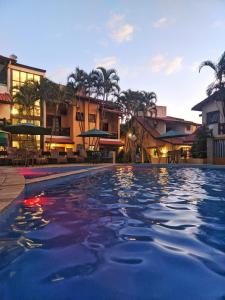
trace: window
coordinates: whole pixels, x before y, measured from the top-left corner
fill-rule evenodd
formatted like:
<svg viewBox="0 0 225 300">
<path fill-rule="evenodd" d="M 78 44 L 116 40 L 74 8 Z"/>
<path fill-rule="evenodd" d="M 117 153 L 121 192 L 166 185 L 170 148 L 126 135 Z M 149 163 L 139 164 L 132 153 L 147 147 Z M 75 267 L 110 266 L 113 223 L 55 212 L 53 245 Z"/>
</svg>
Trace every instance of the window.
<svg viewBox="0 0 225 300">
<path fill-rule="evenodd" d="M 20 81 L 24 83 L 27 79 L 27 73 L 23 72 L 20 72 Z"/>
<path fill-rule="evenodd" d="M 40 81 L 40 75 L 35 75 L 31 73 L 17 70 L 12 70 L 12 93 L 14 97 L 17 92 L 18 92 L 18 88 L 22 86 L 27 80 L 31 80 Z M 30 117 L 34 118 L 35 120 L 40 119 L 41 113 L 41 107 L 40 100 L 37 100 L 34 105 L 34 107 L 32 107 L 30 113 Z M 23 108 L 22 106 L 18 107 L 14 104 L 12 109 L 15 108 L 18 110 L 18 113 L 20 117 L 25 117 L 27 114 L 27 112 L 23 110 Z M 12 115 L 14 115 L 13 112 Z"/>
<path fill-rule="evenodd" d="M 0 84 L 2 84 L 6 85 L 7 83 L 7 67 L 6 63 L 0 63 Z"/>
<path fill-rule="evenodd" d="M 206 116 L 206 123 L 209 124 L 219 123 L 220 116 L 219 111 L 211 111 L 213 112 L 208 112 Z"/>
<path fill-rule="evenodd" d="M 108 123 L 103 123 L 102 129 L 104 130 L 102 131 L 108 131 Z"/>
<path fill-rule="evenodd" d="M 191 130 L 191 126 L 189 125 L 187 125 L 186 128 L 187 131 L 190 131 Z"/>
<path fill-rule="evenodd" d="M 13 70 L 12 73 L 13 81 L 20 81 L 19 71 Z"/>
<path fill-rule="evenodd" d="M 79 121 L 84 121 L 84 113 L 82 112 L 76 112 L 76 120 Z"/>
<path fill-rule="evenodd" d="M 96 115 L 94 114 L 89 114 L 89 116 L 88 121 L 94 123 L 96 122 Z"/>
</svg>

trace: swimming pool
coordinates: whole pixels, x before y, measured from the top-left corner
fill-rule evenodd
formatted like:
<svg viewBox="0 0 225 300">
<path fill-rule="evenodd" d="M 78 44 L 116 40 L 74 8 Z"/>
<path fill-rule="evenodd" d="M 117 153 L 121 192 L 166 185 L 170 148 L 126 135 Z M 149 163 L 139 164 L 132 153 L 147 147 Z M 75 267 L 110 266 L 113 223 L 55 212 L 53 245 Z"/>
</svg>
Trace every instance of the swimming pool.
<svg viewBox="0 0 225 300">
<path fill-rule="evenodd" d="M 0 300 L 80 299 L 205 299 L 225 299 L 225 171 L 195 168 L 146 168 L 131 166 L 125 166 L 97 172 L 78 179 L 74 176 L 57 183 L 57 187 L 51 186 L 29 188 L 22 199 L 17 201 L 15 212 L 12 212 L 0 226 Z"/>
</svg>

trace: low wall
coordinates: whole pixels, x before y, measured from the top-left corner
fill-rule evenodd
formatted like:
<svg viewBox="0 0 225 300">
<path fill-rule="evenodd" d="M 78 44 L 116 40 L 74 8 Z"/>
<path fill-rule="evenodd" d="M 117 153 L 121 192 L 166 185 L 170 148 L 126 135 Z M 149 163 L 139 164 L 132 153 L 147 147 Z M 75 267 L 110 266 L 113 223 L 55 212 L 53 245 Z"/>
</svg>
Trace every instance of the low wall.
<svg viewBox="0 0 225 300">
<path fill-rule="evenodd" d="M 154 164 L 167 164 L 168 162 L 166 157 L 162 157 L 160 158 L 151 158 L 151 163 Z"/>
<path fill-rule="evenodd" d="M 217 165 L 225 165 L 225 158 L 214 158 L 213 163 Z"/>
<path fill-rule="evenodd" d="M 186 162 L 190 164 L 206 164 L 207 163 L 207 159 L 205 158 L 188 158 Z"/>
</svg>

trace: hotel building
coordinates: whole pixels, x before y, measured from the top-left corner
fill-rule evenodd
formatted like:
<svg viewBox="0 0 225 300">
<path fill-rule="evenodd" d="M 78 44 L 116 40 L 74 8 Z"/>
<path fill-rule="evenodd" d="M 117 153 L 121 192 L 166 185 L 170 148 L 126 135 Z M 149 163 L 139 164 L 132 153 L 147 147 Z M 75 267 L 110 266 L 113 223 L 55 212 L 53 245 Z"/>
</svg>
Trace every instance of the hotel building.
<svg viewBox="0 0 225 300">
<path fill-rule="evenodd" d="M 40 82 L 41 78 L 45 76 L 46 70 L 17 63 L 17 57 L 14 55 L 7 57 L 0 55 L 0 123 L 8 122 L 13 124 L 29 122 L 49 128 L 53 128 L 51 136 L 45 136 L 42 142 L 42 148 L 46 150 L 50 148 L 65 151 L 69 148 L 75 151 L 84 146 L 88 150 L 93 150 L 95 142 L 93 138 L 82 138 L 77 136 L 83 131 L 95 128 L 101 129 L 110 133 L 111 139 L 99 139 L 99 148 L 110 148 L 118 147 L 122 145 L 120 138 L 120 119 L 121 113 L 117 106 L 112 102 L 103 103 L 102 101 L 94 98 L 86 97 L 82 94 L 78 94 L 76 99 L 71 102 L 67 105 L 61 105 L 56 114 L 56 108 L 53 104 L 38 100 L 35 104 L 32 114 L 32 122 L 18 104 L 14 103 L 13 96 L 16 92 L 16 89 L 28 80 L 32 80 Z M 12 139 L 12 146 L 19 147 L 19 136 L 13 134 Z M 38 136 L 36 136 L 37 142 L 37 146 L 40 147 L 41 143 Z"/>
</svg>

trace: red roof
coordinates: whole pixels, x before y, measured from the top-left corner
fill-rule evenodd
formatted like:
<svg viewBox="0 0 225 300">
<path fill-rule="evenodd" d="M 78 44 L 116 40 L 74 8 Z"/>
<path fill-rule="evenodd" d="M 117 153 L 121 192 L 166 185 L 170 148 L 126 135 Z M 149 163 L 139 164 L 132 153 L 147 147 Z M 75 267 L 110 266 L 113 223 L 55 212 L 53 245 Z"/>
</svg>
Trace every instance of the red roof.
<svg viewBox="0 0 225 300">
<path fill-rule="evenodd" d="M 161 120 L 162 120 L 166 122 L 170 122 L 183 123 L 187 124 L 198 125 L 198 124 L 192 121 L 188 121 L 184 119 L 180 118 L 173 117 L 169 116 L 164 116 L 166 117 L 157 117 L 154 119 Z"/>
<path fill-rule="evenodd" d="M 0 102 L 5 102 L 10 103 L 12 100 L 12 98 L 10 94 L 6 93 L 0 93 Z"/>
<path fill-rule="evenodd" d="M 54 135 L 51 139 L 51 137 L 46 137 L 45 142 L 47 143 L 51 143 L 66 144 L 74 144 L 74 142 L 68 137 L 69 138 L 58 137 L 54 137 Z"/>
<path fill-rule="evenodd" d="M 144 117 L 134 117 L 134 120 L 135 118 L 151 136 L 155 138 L 159 136 L 160 134 L 159 132 L 147 123 Z"/>
<path fill-rule="evenodd" d="M 144 117 L 134 117 L 147 132 L 154 138 L 156 138 L 160 136 L 160 133 L 150 125 L 149 124 L 145 119 L 144 121 Z M 178 137 L 166 138 L 161 141 L 161 143 L 166 142 L 171 143 L 169 144 L 180 145 L 191 143 L 192 143 L 191 138 L 188 141 L 189 136 L 184 138 L 186 138 L 186 139 Z M 174 117 L 170 117 L 168 118 L 172 118 Z M 159 140 L 158 143 L 160 143 Z"/>
</svg>

